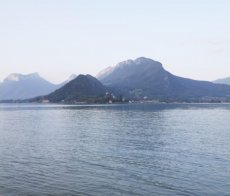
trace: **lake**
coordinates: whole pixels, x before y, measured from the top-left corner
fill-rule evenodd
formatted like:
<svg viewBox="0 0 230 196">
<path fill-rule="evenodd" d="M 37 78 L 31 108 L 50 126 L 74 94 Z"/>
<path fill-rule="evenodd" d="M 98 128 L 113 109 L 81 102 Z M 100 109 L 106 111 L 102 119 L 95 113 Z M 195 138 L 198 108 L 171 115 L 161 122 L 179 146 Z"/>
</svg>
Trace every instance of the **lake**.
<svg viewBox="0 0 230 196">
<path fill-rule="evenodd" d="M 85 105 L 81 106 L 61 105 L 15 104 L 0 104 L 0 195 L 21 195 L 141 195 L 230 195 L 230 105 L 226 104 L 142 104 L 106 105 Z"/>
</svg>

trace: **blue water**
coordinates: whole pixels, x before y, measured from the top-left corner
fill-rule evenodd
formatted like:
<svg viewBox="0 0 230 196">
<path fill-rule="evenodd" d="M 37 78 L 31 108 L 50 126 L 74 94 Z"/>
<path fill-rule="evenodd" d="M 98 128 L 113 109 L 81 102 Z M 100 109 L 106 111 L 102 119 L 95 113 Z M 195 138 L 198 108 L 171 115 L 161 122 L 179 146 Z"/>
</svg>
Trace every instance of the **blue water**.
<svg viewBox="0 0 230 196">
<path fill-rule="evenodd" d="M 27 104 L 0 104 L 0 195 L 93 195 L 230 195 L 230 105 L 226 104 L 160 104 L 152 105 L 148 104 L 76 106 Z"/>
</svg>

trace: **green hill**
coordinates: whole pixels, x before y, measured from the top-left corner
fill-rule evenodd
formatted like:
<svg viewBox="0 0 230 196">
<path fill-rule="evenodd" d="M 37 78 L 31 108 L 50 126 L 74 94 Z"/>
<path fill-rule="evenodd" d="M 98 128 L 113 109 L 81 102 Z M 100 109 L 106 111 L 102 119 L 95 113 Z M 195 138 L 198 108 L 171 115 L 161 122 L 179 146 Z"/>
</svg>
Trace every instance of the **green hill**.
<svg viewBox="0 0 230 196">
<path fill-rule="evenodd" d="M 48 100 L 51 102 L 94 102 L 99 102 L 103 101 L 106 92 L 106 88 L 95 78 L 90 75 L 80 75 L 65 85 L 61 88 L 48 95 L 43 97 L 43 99 Z"/>
</svg>

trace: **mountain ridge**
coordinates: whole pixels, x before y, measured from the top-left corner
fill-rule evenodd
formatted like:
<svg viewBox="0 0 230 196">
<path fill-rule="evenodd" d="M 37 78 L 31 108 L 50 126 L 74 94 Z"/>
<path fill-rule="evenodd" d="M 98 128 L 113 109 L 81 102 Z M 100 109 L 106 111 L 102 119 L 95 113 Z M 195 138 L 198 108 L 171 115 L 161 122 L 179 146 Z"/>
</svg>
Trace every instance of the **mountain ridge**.
<svg viewBox="0 0 230 196">
<path fill-rule="evenodd" d="M 14 73 L 7 76 L 0 85 L 0 100 L 21 99 L 31 98 L 36 96 L 48 94 L 47 93 L 54 90 L 55 89 L 55 85 L 41 77 L 40 77 L 38 73 L 34 73 L 25 75 L 23 74 Z"/>
<path fill-rule="evenodd" d="M 35 73 L 31 73 L 26 75 L 27 74 L 13 73 L 9 74 L 3 81 L 4 82 L 12 82 L 17 81 L 24 80 L 28 78 L 40 78 L 39 74 L 36 72 Z"/>
<path fill-rule="evenodd" d="M 220 84 L 225 84 L 230 85 L 230 77 L 225 77 L 227 78 L 216 79 L 218 80 L 213 81 L 213 83 Z"/>
<path fill-rule="evenodd" d="M 145 57 L 141 57 L 134 60 L 130 60 L 121 62 L 116 65 L 110 73 L 105 73 L 98 78 L 104 85 L 114 89 L 117 89 L 127 97 L 133 99 L 142 99 L 146 97 L 150 99 L 180 100 L 197 99 L 208 99 L 207 97 L 217 98 L 226 97 L 230 97 L 230 89 L 228 85 L 215 84 L 210 82 L 204 81 L 199 81 L 181 77 L 174 75 L 164 69 L 163 65 L 159 62 Z"/>
<path fill-rule="evenodd" d="M 50 84 L 50 83 L 42 78 L 36 73 L 26 75 L 20 74 L 10 74 L 0 85 L 0 100 L 2 100 L 3 95 L 4 85 L 23 83 L 27 87 L 31 88 L 36 94 L 35 98 L 29 99 L 39 101 L 46 100 L 52 102 L 61 102 L 63 101 L 68 103 L 73 102 L 100 102 L 128 100 L 134 100 L 138 101 L 145 100 L 156 100 L 166 102 L 210 102 L 215 101 L 219 102 L 226 101 L 230 101 L 230 85 L 218 84 L 206 81 L 194 80 L 177 76 L 167 71 L 160 62 L 144 57 L 140 57 L 134 60 L 130 59 L 109 67 L 100 71 L 96 78 L 88 74 L 86 75 L 74 75 L 64 82 L 56 86 L 52 85 L 52 89 L 45 93 L 38 92 L 38 88 L 34 82 L 28 82 L 29 79 L 35 80 L 43 79 L 43 83 Z M 28 99 L 28 95 L 26 96 L 22 92 L 26 89 L 21 89 L 16 85 L 10 91 L 14 93 L 15 99 Z"/>
<path fill-rule="evenodd" d="M 33 98 L 33 97 L 45 95 L 63 86 L 70 81 L 76 77 L 76 75 L 72 74 L 67 80 L 59 84 L 54 84 L 43 78 L 36 72 L 34 73 L 26 74 L 16 73 L 12 73 L 7 76 L 1 83 L 0 81 L 0 100 L 11 100 L 26 99 Z"/>
</svg>

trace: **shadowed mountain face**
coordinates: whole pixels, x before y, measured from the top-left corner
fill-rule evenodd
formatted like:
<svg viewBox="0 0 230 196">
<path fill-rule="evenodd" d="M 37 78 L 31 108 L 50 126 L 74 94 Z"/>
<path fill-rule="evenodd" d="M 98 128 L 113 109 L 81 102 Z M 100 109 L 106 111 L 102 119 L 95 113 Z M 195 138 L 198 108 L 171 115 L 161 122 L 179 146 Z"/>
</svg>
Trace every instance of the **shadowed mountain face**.
<svg viewBox="0 0 230 196">
<path fill-rule="evenodd" d="M 225 78 L 221 79 L 220 79 L 213 81 L 214 83 L 221 84 L 225 84 L 230 85 L 230 77 Z"/>
<path fill-rule="evenodd" d="M 59 89 L 48 95 L 43 98 L 47 99 L 52 102 L 59 102 L 63 101 L 67 102 L 78 101 L 92 101 L 93 102 L 99 99 L 103 98 L 106 92 L 106 88 L 95 78 L 90 75 L 80 75 Z"/>
<path fill-rule="evenodd" d="M 192 80 L 176 76 L 168 72 L 163 68 L 162 64 L 156 61 L 146 58 L 142 57 L 135 60 L 130 60 L 122 62 L 118 64 L 114 67 L 107 68 L 108 72 L 105 71 L 98 75 L 98 79 L 105 85 L 121 93 L 127 97 L 138 99 L 146 97 L 153 99 L 189 99 L 207 97 L 225 97 L 230 96 L 230 87 L 226 85 L 214 84 L 210 82 Z"/>
<path fill-rule="evenodd" d="M 20 74 L 11 74 L 1 83 L 0 84 L 0 100 L 15 99 L 25 99 L 37 96 L 42 95 L 48 94 L 56 89 L 56 85 L 53 84 L 40 77 L 37 73 L 33 73 L 33 74 L 24 75 Z"/>
</svg>

